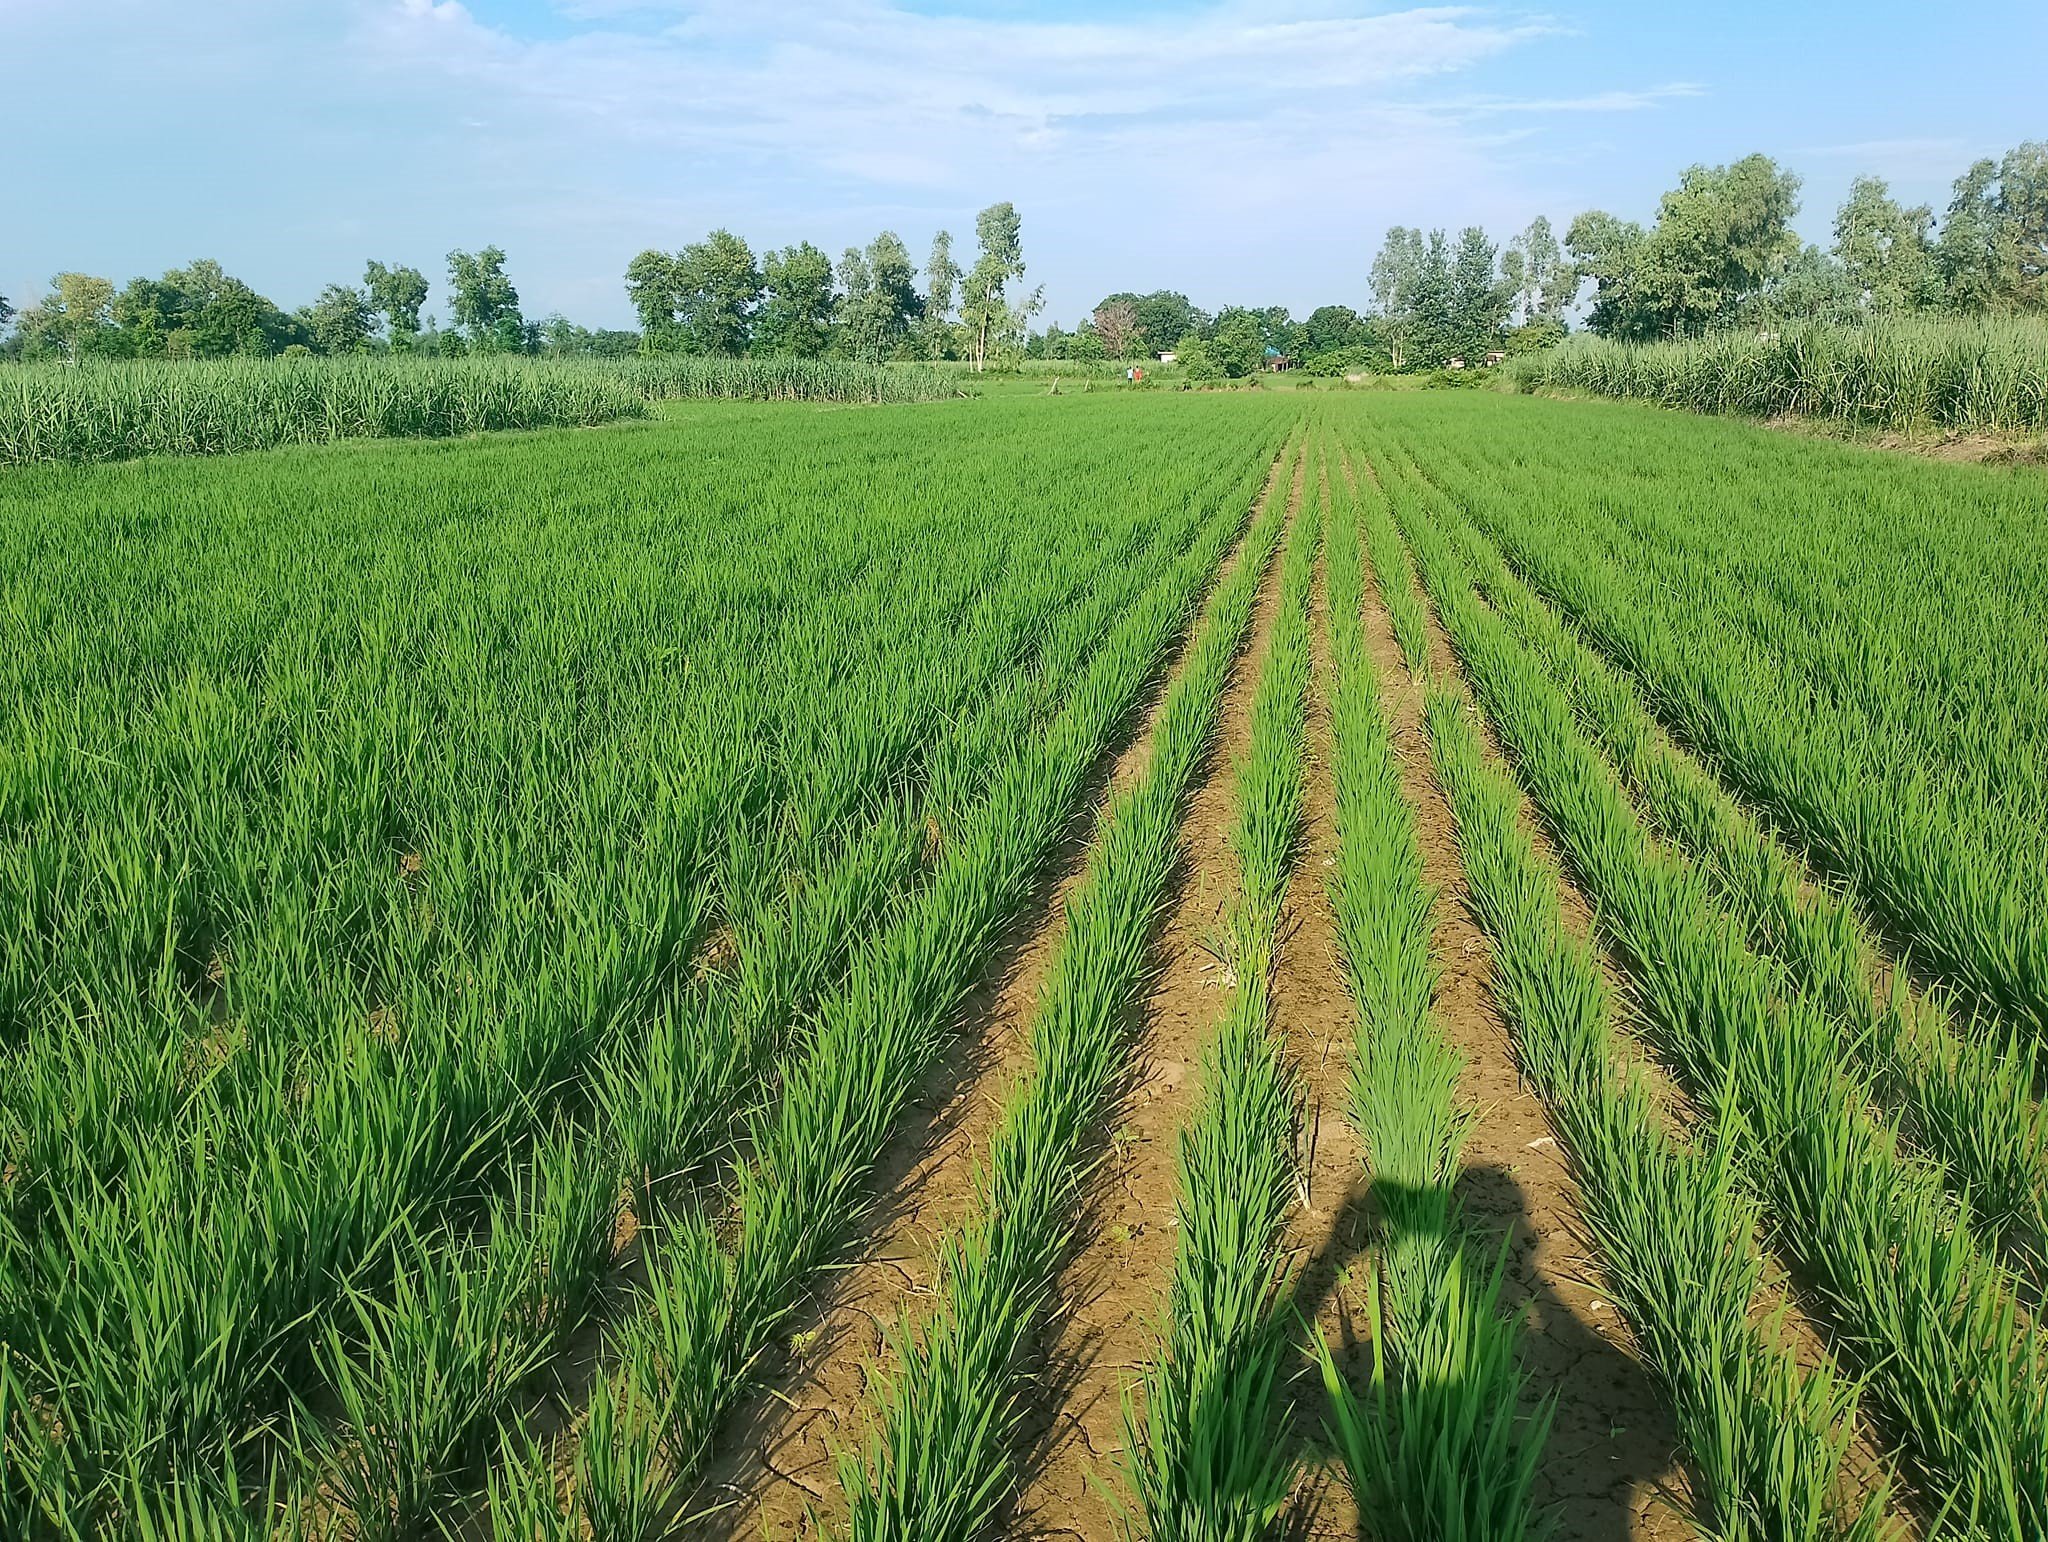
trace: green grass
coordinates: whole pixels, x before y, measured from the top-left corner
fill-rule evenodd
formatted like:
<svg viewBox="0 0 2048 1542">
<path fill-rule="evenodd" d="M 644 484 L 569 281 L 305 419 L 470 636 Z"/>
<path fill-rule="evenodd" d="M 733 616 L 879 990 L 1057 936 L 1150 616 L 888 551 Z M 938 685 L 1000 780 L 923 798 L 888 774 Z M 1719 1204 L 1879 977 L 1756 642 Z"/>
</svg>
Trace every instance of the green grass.
<svg viewBox="0 0 2048 1542">
<path fill-rule="evenodd" d="M 964 394 L 963 385 L 933 369 L 800 359 L 732 360 L 657 356 L 614 361 L 551 361 L 493 358 L 442 360 L 379 357 L 0 366 L 0 466 L 48 461 L 105 461 L 157 455 L 212 454 L 358 438 L 458 436 L 503 429 L 580 426 L 647 416 L 649 401 L 720 399 L 844 403 L 924 402 Z"/>
<path fill-rule="evenodd" d="M 1511 377 L 1524 389 L 1552 386 L 1644 400 L 1689 410 L 1769 417 L 1791 414 L 1894 429 L 1932 426 L 1954 431 L 2023 432 L 2048 427 L 2048 324 L 2036 318 L 1909 318 L 1855 326 L 1792 324 L 1776 332 L 1733 331 L 1687 341 L 1635 344 L 1583 337 L 1510 364 Z"/>
</svg>

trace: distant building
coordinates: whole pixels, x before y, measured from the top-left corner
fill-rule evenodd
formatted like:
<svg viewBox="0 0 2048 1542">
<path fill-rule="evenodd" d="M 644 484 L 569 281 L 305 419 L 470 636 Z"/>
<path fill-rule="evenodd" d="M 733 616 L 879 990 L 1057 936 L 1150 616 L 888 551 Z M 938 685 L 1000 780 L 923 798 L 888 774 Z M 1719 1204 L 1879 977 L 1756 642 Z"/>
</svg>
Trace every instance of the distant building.
<svg viewBox="0 0 2048 1542">
<path fill-rule="evenodd" d="M 1265 359 L 1265 368 L 1270 372 L 1279 372 L 1294 369 L 1294 361 L 1290 356 L 1273 347 L 1267 346 L 1264 351 Z"/>
<path fill-rule="evenodd" d="M 1487 366 L 1496 366 L 1503 363 L 1508 355 L 1503 351 L 1492 351 L 1487 354 L 1485 361 Z"/>
<path fill-rule="evenodd" d="M 1463 356 L 1453 356 L 1447 362 L 1447 367 L 1452 370 L 1464 370 L 1467 366 Z"/>
<path fill-rule="evenodd" d="M 1177 361 L 1177 354 L 1170 350 L 1157 353 L 1158 363 L 1170 365 Z"/>
</svg>

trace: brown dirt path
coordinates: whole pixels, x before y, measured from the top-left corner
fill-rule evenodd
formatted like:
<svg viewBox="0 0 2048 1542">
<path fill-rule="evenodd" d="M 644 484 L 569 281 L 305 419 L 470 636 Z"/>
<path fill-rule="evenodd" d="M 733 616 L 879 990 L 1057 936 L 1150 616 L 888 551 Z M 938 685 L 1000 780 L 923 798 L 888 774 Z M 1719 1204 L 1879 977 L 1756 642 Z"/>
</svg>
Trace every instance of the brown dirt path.
<svg viewBox="0 0 2048 1542">
<path fill-rule="evenodd" d="M 1278 606 L 1281 554 L 1277 548 L 1257 595 L 1248 640 L 1226 684 L 1206 769 L 1182 816 L 1179 872 L 1169 909 L 1155 939 L 1156 974 L 1142 1007 L 1133 1083 L 1077 1236 L 1082 1240 L 1057 1285 L 1060 1310 L 1046 1341 L 1049 1375 L 1041 1411 L 1023 1427 L 1029 1458 L 1011 1532 L 1016 1536 L 1108 1538 L 1118 1534 L 1114 1495 L 1122 1494 L 1123 1394 L 1134 1387 L 1157 1342 L 1176 1243 L 1177 1135 L 1197 1091 L 1198 1062 L 1228 1000 L 1229 972 L 1217 954 L 1228 908 L 1238 898 L 1238 863 L 1229 841 L 1235 818 L 1236 766 L 1248 749 L 1251 702 L 1267 657 Z M 1305 459 L 1296 459 L 1289 496 L 1288 527 L 1291 531 L 1303 493 Z"/>
<path fill-rule="evenodd" d="M 1192 624 L 1159 672 L 1125 739 L 1107 756 L 1065 831 L 1060 852 L 960 1013 L 959 1053 L 925 1079 L 876 1171 L 877 1204 L 863 1249 L 841 1271 L 815 1311 L 799 1321 L 784 1362 L 732 1420 L 691 1510 L 706 1513 L 695 1534 L 718 1539 L 756 1538 L 768 1542 L 820 1534 L 814 1519 L 829 1525 L 844 1518 L 836 1465 L 838 1452 L 858 1448 L 870 1429 L 869 1382 L 894 1359 L 886 1334 L 934 1288 L 938 1241 L 968 1218 L 974 1197 L 974 1180 L 1008 1088 L 1029 1065 L 1027 1026 L 1061 939 L 1066 900 L 1084 875 L 1089 846 L 1101 812 L 1149 763 L 1157 710 L 1193 636 Z M 1218 582 L 1244 557 L 1242 538 L 1219 570 Z M 1277 459 L 1266 488 L 1282 473 Z"/>
</svg>

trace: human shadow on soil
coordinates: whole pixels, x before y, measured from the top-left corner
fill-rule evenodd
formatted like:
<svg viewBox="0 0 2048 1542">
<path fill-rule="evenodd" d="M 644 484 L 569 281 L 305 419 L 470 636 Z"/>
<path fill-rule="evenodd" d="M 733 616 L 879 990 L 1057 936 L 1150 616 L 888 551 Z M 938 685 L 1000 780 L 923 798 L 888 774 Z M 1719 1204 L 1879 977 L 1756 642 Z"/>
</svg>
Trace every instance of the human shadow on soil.
<svg viewBox="0 0 2048 1542">
<path fill-rule="evenodd" d="M 1512 1172 L 1482 1165 L 1459 1174 L 1448 1216 L 1479 1268 L 1489 1268 L 1504 1240 L 1507 1249 L 1499 1305 L 1521 1319 L 1520 1357 L 1527 1379 L 1524 1414 L 1552 1391 L 1558 1397 L 1532 1493 L 1533 1506 L 1552 1515 L 1556 1542 L 1639 1542 L 1645 1535 L 1685 1534 L 1674 1508 L 1683 1498 L 1671 1488 L 1677 1431 L 1647 1368 L 1623 1347 L 1590 1329 L 1533 1266 L 1535 1234 L 1522 1186 Z M 1354 1276 L 1393 1240 L 1395 1225 L 1418 1225 L 1443 1236 L 1442 1210 L 1411 1191 L 1378 1179 L 1355 1186 L 1325 1245 L 1304 1260 L 1293 1276 L 1289 1315 L 1315 1326 L 1326 1313 L 1336 1322 L 1331 1355 L 1371 1418 L 1372 1324 L 1357 1315 L 1365 1295 Z M 1293 1384 L 1287 1421 L 1306 1450 L 1327 1458 L 1328 1397 L 1312 1359 Z M 1324 1542 L 1340 1533 L 1315 1524 L 1314 1490 L 1344 1480 L 1340 1467 L 1315 1463 L 1304 1474 L 1288 1536 L 1298 1542 Z M 1645 1489 L 1659 1494 L 1665 1513 L 1640 1524 Z M 1361 1539 L 1376 1535 L 1361 1518 L 1354 1534 Z"/>
</svg>

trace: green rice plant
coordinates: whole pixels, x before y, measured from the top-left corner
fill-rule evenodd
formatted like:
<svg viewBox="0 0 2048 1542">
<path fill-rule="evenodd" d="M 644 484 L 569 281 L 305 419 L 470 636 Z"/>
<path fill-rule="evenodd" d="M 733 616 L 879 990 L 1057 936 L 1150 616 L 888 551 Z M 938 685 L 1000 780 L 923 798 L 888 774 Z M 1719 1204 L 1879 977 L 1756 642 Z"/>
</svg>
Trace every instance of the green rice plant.
<svg viewBox="0 0 2048 1542">
<path fill-rule="evenodd" d="M 1943 466 L 1719 422 L 1681 420 L 1609 406 L 1487 398 L 1455 401 L 1421 422 L 1396 398 L 1381 406 L 1409 459 L 1455 479 L 1465 511 L 1524 579 L 1569 618 L 1600 653 L 1636 679 L 1661 723 L 1834 882 L 1914 973 L 1946 988 L 2001 1043 L 2013 1033 L 2037 1046 L 2048 1030 L 2048 666 L 2037 622 L 2048 596 L 2038 532 L 2038 479 L 2032 471 Z"/>
<path fill-rule="evenodd" d="M 41 643 L 5 664 L 30 716 L 23 838 L 0 849 L 33 924 L 7 933 L 5 1053 L 0 1109 L 9 1178 L 0 1220 L 0 1321 L 36 1398 L 65 1389 L 77 1504 L 115 1524 L 130 1469 L 208 1470 L 222 1449 L 275 1448 L 287 1387 L 317 1392 L 328 1326 L 352 1333 L 350 1299 L 391 1299 L 393 1227 L 459 1232 L 513 1194 L 560 1113 L 581 1111 L 640 1026 L 701 989 L 767 1011 L 781 980 L 802 998 L 922 874 L 902 863 L 928 750 L 934 817 L 978 803 L 998 756 L 1063 699 L 1042 673 L 984 710 L 960 711 L 1018 665 L 1101 562 L 1156 579 L 1268 431 L 1251 415 L 1191 473 L 1177 450 L 1115 457 L 1159 497 L 1133 506 L 1012 425 L 979 445 L 1065 498 L 1025 523 L 999 498 L 934 506 L 925 487 L 959 487 L 959 424 L 851 434 L 829 413 L 790 427 L 853 480 L 759 456 L 759 428 L 724 433 L 709 413 L 692 430 L 687 474 L 647 469 L 648 508 L 622 508 L 605 484 L 618 468 L 588 440 L 371 447 L 320 457 L 17 472 L 3 495 L 39 511 L 38 536 L 73 553 L 52 584 L 36 565 Z M 121 595 L 117 679 L 75 672 L 90 650 L 87 594 Z M 87 485 L 111 477 L 179 519 L 133 518 L 110 545 Z M 306 546 L 278 519 L 242 522 L 242 504 L 333 509 L 333 541 Z M 714 924 L 746 945 L 729 984 L 706 985 L 691 958 Z M 721 487 L 756 486 L 779 520 L 728 532 Z M 389 457 L 415 457 L 413 501 L 394 514 L 374 485 Z M 728 1130 L 777 1084 L 765 1077 L 709 1123 Z M 580 1284 L 547 1311 L 551 1338 L 589 1307 Z M 943 567 L 903 562 L 908 543 L 930 536 L 956 556 Z M 67 1081 L 94 1091 L 102 1118 L 80 1122 L 61 1096 Z M 187 536 L 242 552 L 242 563 L 188 562 Z M 564 1282 L 594 1225 L 564 1228 Z M 692 550 L 694 566 L 647 560 L 649 542 Z M 1062 657 L 1086 659 L 1091 641 L 1059 625 Z"/>
<path fill-rule="evenodd" d="M 1693 869 L 1646 838 L 1614 774 L 1579 736 L 1563 695 L 1493 613 L 1479 604 L 1450 547 L 1412 503 L 1401 512 L 1432 594 L 1489 713 L 1567 854 L 1597 903 L 1602 930 L 1632 967 L 1643 1006 L 1660 1042 L 1735 1153 L 1743 1181 L 1770 1201 L 1775 1238 L 1827 1299 L 1838 1347 L 1862 1369 L 1894 1431 L 1941 1507 L 1994 1535 L 2022 1537 L 2048 1526 L 2048 1347 L 2019 1321 L 2007 1277 L 1979 1244 L 1967 1211 L 1951 1216 L 1897 1151 L 1891 1125 L 1873 1119 L 1829 1023 L 1801 999 L 1779 1000 L 1773 976 L 1731 933 Z"/>
<path fill-rule="evenodd" d="M 1341 1375 L 1320 1334 L 1315 1343 L 1331 1405 L 1331 1434 L 1359 1503 L 1379 1534 L 1392 1538 L 1534 1536 L 1544 1529 L 1529 1496 L 1551 1416 L 1548 1401 L 1525 1415 L 1525 1379 L 1517 1358 L 1518 1323 L 1499 1306 L 1505 1253 L 1488 1269 L 1452 1195 L 1468 1118 L 1455 1097 L 1463 1060 L 1436 1029 L 1433 1014 L 1438 972 L 1432 950 L 1433 902 L 1362 625 L 1363 567 L 1369 561 L 1413 669 L 1426 661 L 1426 627 L 1405 561 L 1378 510 L 1361 524 L 1357 498 L 1338 484 L 1330 567 L 1332 760 L 1339 859 L 1330 886 L 1341 966 L 1357 1017 L 1349 1107 L 1384 1220 L 1379 1273 L 1370 1280 L 1374 1365 L 1370 1409 Z"/>
<path fill-rule="evenodd" d="M 1236 817 L 1230 837 L 1239 862 L 1239 896 L 1225 924 L 1233 991 L 1202 1056 L 1201 1101 L 1179 1134 L 1176 1219 L 1179 1231 L 1161 1345 L 1142 1376 L 1142 1409 L 1125 1390 L 1126 1472 L 1148 1535 L 1157 1540 L 1253 1538 L 1271 1534 L 1293 1482 L 1299 1459 L 1280 1429 L 1279 1402 L 1289 1379 L 1292 1347 L 1278 1254 L 1295 1178 L 1291 1138 L 1297 1114 L 1294 1075 L 1272 1021 L 1271 980 L 1284 898 L 1297 855 L 1302 815 L 1307 699 L 1312 664 L 1309 610 L 1322 527 L 1321 508 L 1310 501 L 1292 523 L 1282 557 L 1277 611 L 1249 712 L 1249 748 L 1236 767 Z"/>
<path fill-rule="evenodd" d="M 1121 617 L 1055 715 L 1000 759 L 984 796 L 948 836 L 928 881 L 879 932 L 861 941 L 845 979 L 821 999 L 784 1065 L 777 1098 L 762 1105 L 749 1122 L 748 1161 L 736 1170 L 732 1250 L 719 1248 L 707 1220 L 668 1230 L 669 1242 L 685 1239 L 676 1275 L 656 1292 L 674 1303 L 664 1369 L 670 1450 L 679 1483 L 693 1479 L 722 1416 L 751 1387 L 759 1363 L 822 1269 L 844 1248 L 862 1208 L 863 1184 L 911 1087 L 945 1045 L 951 1014 L 997 931 L 1028 891 L 1087 775 L 1242 525 L 1260 458 L 1230 488 L 1220 484 L 1204 499 L 1201 531 L 1195 542 Z"/>
<path fill-rule="evenodd" d="M 1103 813 L 1085 877 L 1067 905 L 1061 943 L 1029 1028 L 1032 1067 L 1009 1096 L 979 1180 L 976 1217 L 942 1246 L 938 1307 L 919 1329 L 904 1328 L 897 1339 L 901 1364 L 879 1395 L 877 1430 L 864 1451 L 841 1462 L 853 1537 L 964 1539 L 987 1534 L 1017 1485 L 1015 1438 L 1024 1410 L 1023 1351 L 1048 1316 L 1054 1279 L 1094 1164 L 1088 1147 L 1117 1092 L 1128 1042 L 1129 1015 L 1141 986 L 1151 930 L 1176 858 L 1175 828 L 1213 734 L 1226 678 L 1248 628 L 1257 588 L 1285 520 L 1284 477 L 1277 480 L 1232 572 L 1216 590 L 1154 725 L 1147 768 Z"/>
<path fill-rule="evenodd" d="M 1463 553 L 1482 590 L 1528 645 L 1537 650 L 1660 834 L 1688 853 L 1712 880 L 1717 897 L 1741 922 L 1760 955 L 1782 959 L 1792 988 L 1842 1027 L 1846 1052 L 1866 1068 L 1884 1101 L 1907 1110 L 1906 1133 L 1943 1164 L 1951 1189 L 1966 1194 L 1985 1234 L 2031 1255 L 2048 1237 L 2048 1124 L 2034 1095 L 2037 1056 L 2015 1031 L 1974 1023 L 1959 1032 L 1937 995 L 1916 1002 L 1895 977 L 1888 1000 L 1875 991 L 1876 945 L 1837 896 L 1808 882 L 1797 866 L 1725 791 L 1664 738 L 1637 693 L 1512 573 L 1478 533 L 1462 525 Z"/>
<path fill-rule="evenodd" d="M 1574 1176 L 1581 1217 L 1602 1258 L 1602 1273 L 1643 1360 L 1666 1390 L 1693 1478 L 1690 1521 L 1702 1535 L 1716 1539 L 1842 1538 L 1868 1542 L 1887 1536 L 1882 1492 L 1851 1498 L 1843 1469 L 1854 1434 L 1855 1391 L 1824 1364 L 1801 1370 L 1777 1326 L 1755 1314 L 1764 1271 L 1752 1241 L 1758 1213 L 1737 1187 L 1728 1145 L 1684 1146 L 1673 1142 L 1640 1075 L 1619 1068 L 1608 990 L 1589 945 L 1565 929 L 1559 910 L 1557 868 L 1539 857 L 1524 826 L 1521 793 L 1483 749 L 1477 718 L 1462 698 L 1441 685 L 1431 690 L 1426 711 L 1433 764 L 1452 808 L 1473 907 L 1494 951 L 1494 989 L 1514 1033 L 1518 1060 L 1543 1098 Z"/>
</svg>

